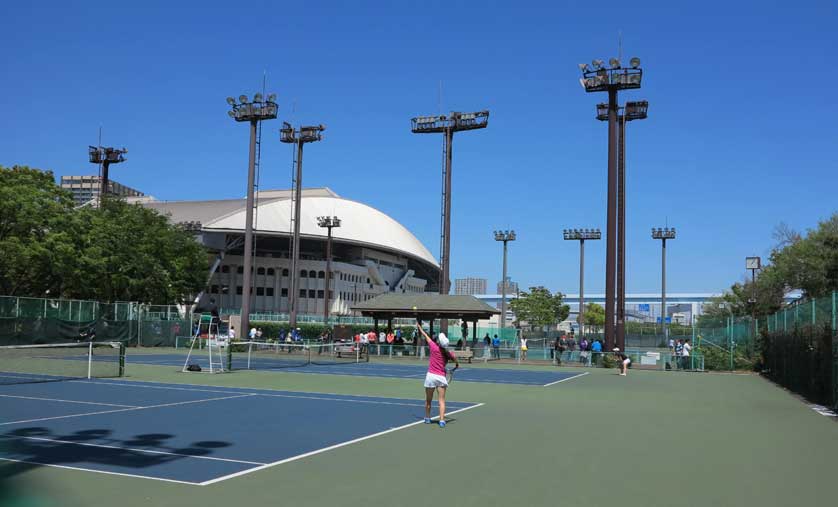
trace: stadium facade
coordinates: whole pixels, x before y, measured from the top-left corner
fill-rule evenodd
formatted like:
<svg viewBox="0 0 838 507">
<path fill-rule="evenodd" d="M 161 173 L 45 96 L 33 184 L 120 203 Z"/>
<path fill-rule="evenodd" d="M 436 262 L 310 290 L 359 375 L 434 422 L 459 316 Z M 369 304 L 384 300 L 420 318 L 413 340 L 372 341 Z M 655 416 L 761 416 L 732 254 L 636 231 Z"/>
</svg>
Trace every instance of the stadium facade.
<svg viewBox="0 0 838 507">
<path fill-rule="evenodd" d="M 338 216 L 342 225 L 332 230 L 332 255 L 329 305 L 332 315 L 351 315 L 350 306 L 388 292 L 415 293 L 438 290 L 439 264 L 427 248 L 405 227 L 384 213 L 363 203 L 342 198 L 328 188 L 312 188 L 302 190 L 300 222 L 300 251 L 298 287 L 298 309 L 301 314 L 322 315 L 325 309 L 326 229 L 318 226 L 317 216 Z M 214 298 L 218 306 L 227 309 L 240 308 L 243 289 L 243 245 L 246 205 L 245 199 L 196 201 L 159 201 L 152 198 L 129 199 L 168 216 L 171 222 L 182 224 L 196 233 L 198 239 L 215 258 L 205 298 Z M 289 311 L 290 271 L 290 243 L 293 228 L 292 219 L 293 204 L 291 192 L 287 190 L 260 191 L 254 218 L 254 247 L 252 312 L 285 313 Z"/>
<path fill-rule="evenodd" d="M 82 205 L 88 203 L 89 201 L 98 199 L 101 189 L 101 177 L 97 175 L 72 175 L 70 176 L 61 176 L 60 183 L 60 187 L 71 192 L 76 205 Z M 123 197 L 141 197 L 145 194 L 140 191 L 119 183 L 116 180 L 108 179 L 108 192 L 112 195 Z"/>
</svg>

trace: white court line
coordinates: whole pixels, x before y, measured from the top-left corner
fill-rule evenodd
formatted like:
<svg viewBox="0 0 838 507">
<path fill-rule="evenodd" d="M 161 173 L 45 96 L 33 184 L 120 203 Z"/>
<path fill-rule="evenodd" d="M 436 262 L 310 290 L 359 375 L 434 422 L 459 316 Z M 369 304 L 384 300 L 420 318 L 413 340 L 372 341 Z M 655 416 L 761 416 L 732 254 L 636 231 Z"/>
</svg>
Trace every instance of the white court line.
<svg viewBox="0 0 838 507">
<path fill-rule="evenodd" d="M 331 393 L 323 393 L 319 396 L 278 393 L 275 391 L 254 388 L 254 390 L 262 392 L 251 392 L 246 395 L 256 396 L 307 399 L 327 401 L 374 404 L 389 405 L 396 405 L 418 407 L 424 407 L 424 401 L 418 400 L 415 402 L 402 402 L 380 401 L 384 397 L 367 396 L 367 398 L 380 398 L 377 400 L 367 400 L 360 396 Z M 225 393 L 224 394 L 234 393 L 238 391 L 203 389 L 195 389 L 180 387 L 158 386 L 151 386 L 140 384 L 133 384 L 129 381 L 121 383 L 96 381 L 96 385 L 107 385 L 121 387 L 135 387 L 153 389 L 178 390 L 192 392 Z M 326 396 L 342 396 L 345 398 L 330 398 Z M 472 402 L 452 402 L 450 403 L 467 404 Z M 237 389 L 251 389 L 249 388 L 234 388 Z M 81 382 L 87 383 L 87 381 L 74 381 Z M 183 384 L 190 386 L 195 384 Z"/>
<path fill-rule="evenodd" d="M 177 480 L 158 477 L 124 473 L 101 470 L 70 466 L 39 462 L 28 460 L 22 460 L 0 457 L 0 461 L 4 461 L 52 467 L 78 471 L 99 473 L 109 475 L 156 480 L 161 481 L 168 482 L 191 485 L 201 485 L 201 483 Z"/>
<path fill-rule="evenodd" d="M 566 378 L 550 383 L 543 385 L 543 387 L 546 387 L 570 380 L 572 380 L 589 374 L 591 372 L 585 372 L 580 374 L 579 374 Z"/>
<path fill-rule="evenodd" d="M 50 401 L 68 403 L 84 404 L 106 406 L 128 408 L 139 408 L 138 406 L 130 405 L 106 403 L 98 402 L 94 402 L 71 400 L 37 397 L 28 396 L 10 395 L 0 394 L 0 397 L 32 400 L 45 401 Z"/>
<path fill-rule="evenodd" d="M 347 441 L 323 448 L 312 451 L 288 458 L 256 467 L 213 479 L 199 483 L 199 485 L 204 486 L 276 466 L 326 452 L 380 436 L 424 423 L 424 421 L 420 420 L 411 423 Z M 451 415 L 482 406 L 485 404 L 481 403 L 453 411 L 447 414 Z"/>
<path fill-rule="evenodd" d="M 241 395 L 204 399 L 176 402 L 164 404 L 110 410 L 87 413 L 75 414 L 23 420 L 0 423 L 0 426 L 36 422 L 59 419 L 97 415 L 104 414 L 143 410 L 149 409 L 183 405 L 236 398 L 256 396 L 256 394 L 239 394 Z"/>
<path fill-rule="evenodd" d="M 0 435 L 0 438 L 13 439 L 22 439 L 51 442 L 99 448 L 114 449 L 142 453 L 166 455 L 198 459 L 211 460 L 238 463 L 252 465 L 264 465 L 265 463 L 207 456 L 202 456 L 145 449 L 124 447 L 63 440 L 41 437 L 37 437 L 18 435 Z"/>
</svg>

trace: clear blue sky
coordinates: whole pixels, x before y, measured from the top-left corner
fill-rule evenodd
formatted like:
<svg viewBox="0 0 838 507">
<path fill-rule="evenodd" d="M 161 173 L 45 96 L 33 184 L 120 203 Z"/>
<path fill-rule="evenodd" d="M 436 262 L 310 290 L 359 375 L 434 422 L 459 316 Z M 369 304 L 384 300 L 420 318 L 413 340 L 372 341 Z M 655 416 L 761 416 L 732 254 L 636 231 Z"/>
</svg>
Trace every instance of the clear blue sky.
<svg viewBox="0 0 838 507">
<path fill-rule="evenodd" d="M 744 275 L 744 256 L 769 254 L 774 226 L 782 221 L 804 230 L 836 211 L 838 119 L 836 55 L 838 15 L 835 1 L 789 2 L 587 2 L 211 2 L 86 2 L 6 2 L 0 9 L 0 73 L 2 77 L 0 165 L 24 164 L 54 171 L 57 175 L 94 173 L 85 153 L 102 124 L 105 144 L 129 147 L 129 161 L 111 170 L 114 179 L 162 199 L 207 199 L 239 197 L 245 194 L 248 128 L 227 118 L 226 96 L 259 91 L 266 70 L 269 90 L 279 94 L 280 120 L 264 124 L 262 188 L 288 188 L 291 150 L 277 141 L 281 121 L 327 124 L 326 140 L 306 148 L 304 186 L 328 186 L 344 197 L 363 201 L 392 216 L 413 231 L 436 254 L 439 250 L 441 137 L 411 135 L 409 118 L 439 112 L 439 81 L 443 80 L 442 111 L 491 109 L 489 129 L 456 135 L 454 146 L 452 277 L 488 277 L 491 288 L 500 279 L 501 247 L 491 239 L 494 228 L 515 228 L 519 238 L 510 248 L 510 275 L 524 286 L 538 284 L 566 292 L 578 291 L 578 245 L 561 239 L 563 227 L 605 227 L 606 127 L 594 119 L 594 107 L 605 95 L 583 93 L 576 64 L 616 56 L 618 30 L 623 30 L 623 57 L 640 56 L 645 71 L 643 89 L 621 94 L 621 100 L 648 98 L 650 119 L 628 125 L 628 290 L 635 293 L 660 290 L 660 243 L 649 238 L 651 226 L 676 225 L 679 237 L 668 248 L 668 289 L 672 292 L 721 290 Z M 590 293 L 604 290 L 604 241 L 589 243 L 585 286 Z"/>
</svg>

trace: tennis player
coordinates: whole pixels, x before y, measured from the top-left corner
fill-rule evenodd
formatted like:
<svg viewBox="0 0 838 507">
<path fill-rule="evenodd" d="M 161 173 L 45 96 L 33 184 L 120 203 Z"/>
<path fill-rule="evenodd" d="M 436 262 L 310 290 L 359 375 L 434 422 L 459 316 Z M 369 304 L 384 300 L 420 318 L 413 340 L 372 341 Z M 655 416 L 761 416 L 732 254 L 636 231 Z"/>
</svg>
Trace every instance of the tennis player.
<svg viewBox="0 0 838 507">
<path fill-rule="evenodd" d="M 430 350 L 429 366 L 424 383 L 426 397 L 425 404 L 425 414 L 424 423 L 428 424 L 432 423 L 430 415 L 434 392 L 438 390 L 439 416 L 439 427 L 445 427 L 445 395 L 448 385 L 445 366 L 450 359 L 456 363 L 455 370 L 459 367 L 458 359 L 447 349 L 449 342 L 444 333 L 440 333 L 436 340 L 429 337 L 422 328 L 420 323 L 417 319 L 417 328 L 427 342 Z"/>
<path fill-rule="evenodd" d="M 619 375 L 626 376 L 628 367 L 631 363 L 631 359 L 623 352 L 621 352 L 619 348 L 616 347 L 612 350 L 620 361 L 620 371 Z"/>
</svg>

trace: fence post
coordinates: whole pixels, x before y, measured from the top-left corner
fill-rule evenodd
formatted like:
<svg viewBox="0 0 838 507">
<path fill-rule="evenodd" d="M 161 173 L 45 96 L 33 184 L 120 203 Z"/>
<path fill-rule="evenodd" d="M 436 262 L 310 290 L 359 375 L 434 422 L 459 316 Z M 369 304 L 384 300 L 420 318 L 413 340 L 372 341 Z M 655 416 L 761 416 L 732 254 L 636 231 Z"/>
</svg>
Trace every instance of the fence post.
<svg viewBox="0 0 838 507">
<path fill-rule="evenodd" d="M 814 326 L 816 323 L 816 298 L 813 297 L 811 301 L 811 324 Z"/>
<path fill-rule="evenodd" d="M 832 296 L 832 328 L 833 332 L 838 330 L 838 312 L 836 312 L 836 306 L 838 306 L 838 291 L 833 291 Z M 838 381 L 838 379 L 835 380 Z"/>
</svg>

